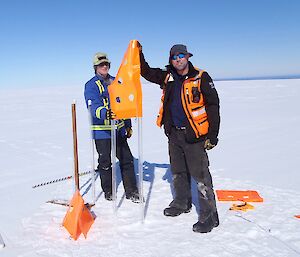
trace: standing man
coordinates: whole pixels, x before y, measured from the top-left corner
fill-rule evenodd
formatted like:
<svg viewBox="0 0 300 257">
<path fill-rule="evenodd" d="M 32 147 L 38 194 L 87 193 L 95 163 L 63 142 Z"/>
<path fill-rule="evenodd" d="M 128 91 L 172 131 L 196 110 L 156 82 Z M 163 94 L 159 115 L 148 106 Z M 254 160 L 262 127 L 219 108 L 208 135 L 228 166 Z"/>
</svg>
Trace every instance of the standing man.
<svg viewBox="0 0 300 257">
<path fill-rule="evenodd" d="M 106 200 L 111 201 L 112 199 L 112 175 L 111 152 L 111 119 L 115 119 L 115 114 L 111 111 L 110 106 L 108 87 L 115 78 L 109 74 L 110 65 L 110 61 L 105 53 L 96 53 L 93 62 L 95 72 L 95 76 L 86 83 L 84 93 L 87 106 L 90 99 L 92 104 L 91 107 L 93 136 L 98 154 L 98 165 L 97 169 L 100 174 L 101 185 Z M 127 142 L 127 138 L 130 138 L 132 134 L 131 122 L 130 118 L 125 120 L 117 120 L 117 147 L 116 155 L 119 160 L 121 173 L 126 196 L 127 199 L 130 199 L 134 202 L 139 202 L 139 197 L 134 169 L 133 157 Z"/>
<path fill-rule="evenodd" d="M 219 222 L 211 174 L 210 175 L 208 157 L 206 151 L 211 149 L 217 145 L 220 120 L 219 109 L 219 98 L 213 82 L 208 73 L 202 70 L 195 68 L 189 60 L 193 55 L 187 51 L 187 46 L 180 44 L 176 44 L 170 49 L 169 62 L 165 70 L 157 68 L 150 68 L 144 57 L 141 46 L 141 74 L 146 80 L 160 85 L 163 90 L 162 103 L 157 120 L 157 126 L 164 126 L 165 133 L 168 138 L 169 153 L 173 182 L 175 193 L 175 198 L 164 211 L 164 215 L 173 217 L 181 214 L 190 212 L 192 206 L 191 201 L 191 175 L 197 183 L 200 211 L 198 222 L 193 225 L 193 232 L 205 233 L 210 232 L 213 228 L 218 226 Z"/>
</svg>

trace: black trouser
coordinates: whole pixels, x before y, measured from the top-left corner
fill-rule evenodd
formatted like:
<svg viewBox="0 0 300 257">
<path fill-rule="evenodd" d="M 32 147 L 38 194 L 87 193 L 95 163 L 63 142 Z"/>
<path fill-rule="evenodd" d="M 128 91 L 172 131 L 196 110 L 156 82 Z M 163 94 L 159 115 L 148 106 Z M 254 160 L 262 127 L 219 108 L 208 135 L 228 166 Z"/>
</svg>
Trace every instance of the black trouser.
<svg viewBox="0 0 300 257">
<path fill-rule="evenodd" d="M 119 161 L 121 173 L 122 178 L 126 196 L 135 191 L 137 191 L 136 180 L 134 169 L 133 157 L 127 142 L 127 138 L 123 138 L 118 135 L 117 141 L 117 145 L 116 154 Z M 99 156 L 98 159 L 98 170 L 100 174 L 101 184 L 102 189 L 105 193 L 112 192 L 112 175 L 111 152 L 111 139 L 100 139 L 95 141 L 96 148 Z"/>
<path fill-rule="evenodd" d="M 211 175 L 209 171 L 209 163 L 207 154 L 204 148 L 204 142 L 191 143 L 187 143 L 185 139 L 185 130 L 178 130 L 173 127 L 169 137 L 169 151 L 171 168 L 175 193 L 175 198 L 170 205 L 181 209 L 187 209 L 191 199 L 191 188 L 190 175 L 194 178 L 197 183 L 197 187 L 200 209 L 200 215 L 199 219 L 206 219 L 211 214 L 217 210 Z"/>
</svg>

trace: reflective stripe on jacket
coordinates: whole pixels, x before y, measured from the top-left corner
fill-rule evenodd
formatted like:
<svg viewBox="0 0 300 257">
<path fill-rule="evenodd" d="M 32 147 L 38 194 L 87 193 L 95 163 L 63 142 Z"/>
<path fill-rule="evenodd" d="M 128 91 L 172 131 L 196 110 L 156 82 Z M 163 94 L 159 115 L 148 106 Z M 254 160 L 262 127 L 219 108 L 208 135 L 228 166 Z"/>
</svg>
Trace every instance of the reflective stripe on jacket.
<svg viewBox="0 0 300 257">
<path fill-rule="evenodd" d="M 90 80 L 85 84 L 84 94 L 87 107 L 88 107 L 88 101 L 91 100 L 92 104 L 91 106 L 92 122 L 91 130 L 93 131 L 93 139 L 109 139 L 111 136 L 111 121 L 106 119 L 106 111 L 110 108 L 108 88 L 110 84 L 115 78 L 109 75 L 108 80 L 104 80 L 101 76 L 96 75 Z M 121 135 L 121 136 L 125 136 L 126 132 L 125 131 L 125 127 L 131 127 L 131 122 L 130 118 L 125 120 L 117 120 L 116 123 L 118 131 Z"/>
</svg>

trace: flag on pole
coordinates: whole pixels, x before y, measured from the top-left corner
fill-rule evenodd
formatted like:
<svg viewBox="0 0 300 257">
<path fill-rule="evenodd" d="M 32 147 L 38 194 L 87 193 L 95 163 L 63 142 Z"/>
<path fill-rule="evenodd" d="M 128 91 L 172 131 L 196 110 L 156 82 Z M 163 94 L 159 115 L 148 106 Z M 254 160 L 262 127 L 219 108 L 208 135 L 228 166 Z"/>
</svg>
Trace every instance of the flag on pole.
<svg viewBox="0 0 300 257">
<path fill-rule="evenodd" d="M 73 239 L 77 240 L 79 236 L 83 233 L 86 239 L 88 231 L 94 222 L 94 218 L 88 208 L 84 205 L 84 201 L 81 195 L 80 194 L 79 190 L 76 190 L 75 194 L 74 194 L 70 203 L 69 208 L 65 216 L 63 221 L 63 225 L 67 230 L 70 234 Z"/>
<path fill-rule="evenodd" d="M 142 89 L 140 79 L 140 52 L 138 47 L 139 43 L 137 40 L 131 40 L 128 47 L 118 71 L 116 78 L 113 82 L 108 88 L 110 97 L 110 105 L 112 110 L 116 115 L 116 119 L 126 119 L 134 117 L 142 117 Z"/>
</svg>

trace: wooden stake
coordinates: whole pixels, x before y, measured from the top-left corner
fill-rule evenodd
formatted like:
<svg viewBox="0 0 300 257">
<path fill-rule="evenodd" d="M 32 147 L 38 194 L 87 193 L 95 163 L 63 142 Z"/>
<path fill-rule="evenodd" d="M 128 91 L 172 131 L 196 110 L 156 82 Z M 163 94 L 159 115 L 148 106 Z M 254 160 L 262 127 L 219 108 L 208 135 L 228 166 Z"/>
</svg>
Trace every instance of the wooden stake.
<svg viewBox="0 0 300 257">
<path fill-rule="evenodd" d="M 72 120 L 73 136 L 73 140 L 74 158 L 74 171 L 75 185 L 75 189 L 79 190 L 79 176 L 78 159 L 78 151 L 77 136 L 77 132 L 76 115 L 76 105 L 75 100 L 72 104 Z"/>
<path fill-rule="evenodd" d="M 70 206 L 70 202 L 69 200 L 59 199 L 52 199 L 54 200 L 50 200 L 45 203 L 49 203 L 56 204 L 58 205 L 65 206 L 69 207 Z M 91 204 L 89 203 L 85 203 L 85 206 L 89 209 L 90 209 L 96 204 L 92 203 Z"/>
</svg>

